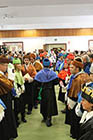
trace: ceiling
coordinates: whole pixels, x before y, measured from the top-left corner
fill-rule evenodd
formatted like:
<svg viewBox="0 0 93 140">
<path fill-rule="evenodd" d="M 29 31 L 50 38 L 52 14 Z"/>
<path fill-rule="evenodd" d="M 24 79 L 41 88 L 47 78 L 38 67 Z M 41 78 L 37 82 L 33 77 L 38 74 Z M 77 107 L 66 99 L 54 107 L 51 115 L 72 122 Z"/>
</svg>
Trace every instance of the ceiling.
<svg viewBox="0 0 93 140">
<path fill-rule="evenodd" d="M 12 0 L 4 0 L 0 2 L 1 7 L 3 5 L 16 7 L 14 6 L 31 6 L 35 5 L 34 6 L 38 5 L 42 6 L 40 5 L 56 5 L 71 4 L 93 4 L 93 0 L 77 0 L 79 1 L 73 0 L 14 0 L 16 1 Z"/>
<path fill-rule="evenodd" d="M 79 1 L 73 0 L 14 0 L 4 0 L 0 2 L 0 30 L 4 30 L 9 29 L 9 30 L 18 29 L 34 29 L 53 28 L 88 28 L 93 27 L 93 0 L 77 0 Z"/>
</svg>

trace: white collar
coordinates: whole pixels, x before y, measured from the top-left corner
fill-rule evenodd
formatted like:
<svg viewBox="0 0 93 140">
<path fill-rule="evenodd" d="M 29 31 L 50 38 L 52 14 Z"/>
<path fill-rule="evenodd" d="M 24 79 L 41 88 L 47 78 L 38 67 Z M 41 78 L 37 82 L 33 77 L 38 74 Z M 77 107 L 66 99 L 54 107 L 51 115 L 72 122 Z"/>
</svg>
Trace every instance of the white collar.
<svg viewBox="0 0 93 140">
<path fill-rule="evenodd" d="M 29 68 L 30 63 L 26 64 L 28 65 L 25 64 L 26 69 L 28 66 Z"/>
<path fill-rule="evenodd" d="M 93 82 L 89 82 L 85 84 L 87 85 L 85 86 L 87 86 Z"/>
<path fill-rule="evenodd" d="M 93 111 L 89 112 L 85 111 L 84 112 L 81 118 L 80 123 L 84 123 L 89 120 L 89 119 L 93 117 Z"/>
<path fill-rule="evenodd" d="M 75 78 L 79 75 L 86 72 L 82 71 L 81 71 L 77 73 L 74 75 L 74 79 Z"/>
<path fill-rule="evenodd" d="M 86 114 L 86 121 L 87 121 L 91 118 L 93 117 L 93 111 L 89 112 Z"/>
<path fill-rule="evenodd" d="M 0 74 L 4 75 L 5 74 L 1 71 L 0 70 Z"/>
</svg>

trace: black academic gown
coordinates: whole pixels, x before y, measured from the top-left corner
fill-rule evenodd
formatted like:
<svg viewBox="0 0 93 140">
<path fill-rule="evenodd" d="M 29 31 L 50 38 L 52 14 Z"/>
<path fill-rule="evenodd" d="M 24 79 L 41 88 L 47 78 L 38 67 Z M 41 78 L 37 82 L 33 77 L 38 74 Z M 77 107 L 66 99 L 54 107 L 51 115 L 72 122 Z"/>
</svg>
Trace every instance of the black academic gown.
<svg viewBox="0 0 93 140">
<path fill-rule="evenodd" d="M 0 95 L 0 99 L 2 99 L 2 100 L 5 104 L 7 108 L 5 111 L 5 116 L 1 122 L 0 123 L 0 140 L 9 140 L 11 138 L 16 138 L 17 136 L 16 121 L 15 120 L 14 113 L 12 109 L 12 96 L 11 95 L 13 94 L 9 93 L 8 94 L 2 95 Z"/>
<path fill-rule="evenodd" d="M 80 136 L 78 140 L 93 140 L 93 117 L 86 122 L 81 125 L 80 130 Z"/>
<path fill-rule="evenodd" d="M 75 112 L 75 110 L 77 103 L 72 110 L 71 108 L 69 111 L 68 106 L 67 104 L 66 107 L 66 113 L 65 120 L 65 124 L 67 124 L 71 126 L 70 129 L 70 133 L 73 139 L 74 138 L 78 139 L 79 136 L 80 124 L 79 124 L 81 117 L 78 117 Z M 71 98 L 75 101 L 76 103 L 76 99 L 75 98 Z"/>
<path fill-rule="evenodd" d="M 28 110 L 31 110 L 32 112 L 32 108 L 34 103 L 34 82 L 31 83 L 25 82 L 25 87 L 24 100 L 25 104 L 28 104 Z"/>
<path fill-rule="evenodd" d="M 33 106 L 33 88 L 34 90 L 33 85 L 34 87 L 33 82 L 31 83 L 25 82 L 25 101 L 28 105 L 30 102 Z"/>
<path fill-rule="evenodd" d="M 58 84 L 59 83 L 58 78 L 55 79 L 49 82 L 42 83 L 35 80 L 34 82 L 35 86 L 35 90 L 37 91 L 39 87 L 39 90 L 41 86 L 42 87 L 41 98 L 42 98 L 40 104 L 40 112 L 45 118 L 53 116 L 58 115 L 57 105 L 55 92 L 54 85 Z"/>
<path fill-rule="evenodd" d="M 58 100 L 64 103 L 65 103 L 65 96 L 66 92 L 62 92 L 62 87 L 59 85 L 60 86 L 59 91 L 59 93 Z M 59 80 L 63 80 L 62 81 L 64 85 L 65 86 L 66 86 L 65 82 L 66 81 L 61 79 Z"/>
</svg>

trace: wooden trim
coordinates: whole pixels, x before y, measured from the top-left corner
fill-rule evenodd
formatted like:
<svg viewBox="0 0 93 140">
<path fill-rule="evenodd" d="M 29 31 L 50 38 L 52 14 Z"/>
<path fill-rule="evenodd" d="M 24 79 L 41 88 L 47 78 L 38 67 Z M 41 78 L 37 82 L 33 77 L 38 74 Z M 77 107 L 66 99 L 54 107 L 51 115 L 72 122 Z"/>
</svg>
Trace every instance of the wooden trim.
<svg viewBox="0 0 93 140">
<path fill-rule="evenodd" d="M 93 28 L 79 28 L 81 29 L 75 28 L 77 29 L 43 29 L 29 30 L 8 30 L 0 31 L 0 38 L 9 38 L 24 37 L 42 37 L 57 36 L 84 36 L 93 35 Z"/>
</svg>

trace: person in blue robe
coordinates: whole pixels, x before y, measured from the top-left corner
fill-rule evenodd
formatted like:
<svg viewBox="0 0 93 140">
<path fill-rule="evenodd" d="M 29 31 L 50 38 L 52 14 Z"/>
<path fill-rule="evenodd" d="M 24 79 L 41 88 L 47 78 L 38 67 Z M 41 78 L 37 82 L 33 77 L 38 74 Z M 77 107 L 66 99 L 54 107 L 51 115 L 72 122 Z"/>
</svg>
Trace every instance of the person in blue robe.
<svg viewBox="0 0 93 140">
<path fill-rule="evenodd" d="M 55 70 L 59 72 L 60 71 L 62 70 L 64 66 L 64 62 L 63 57 L 64 55 L 62 53 L 59 53 L 58 57 L 59 55 L 59 60 L 57 61 Z"/>
<path fill-rule="evenodd" d="M 42 114 L 43 118 L 42 122 L 45 122 L 48 127 L 50 127 L 52 125 L 51 120 L 52 120 L 52 116 L 58 115 L 57 105 L 55 91 L 54 86 L 58 84 L 59 82 L 58 77 L 55 72 L 49 69 L 50 63 L 49 59 L 47 58 L 46 57 L 43 61 L 44 68 L 36 74 L 34 81 L 35 85 L 35 90 L 41 89 L 39 91 L 39 99 L 41 99 L 40 104 L 40 113 Z"/>
</svg>

